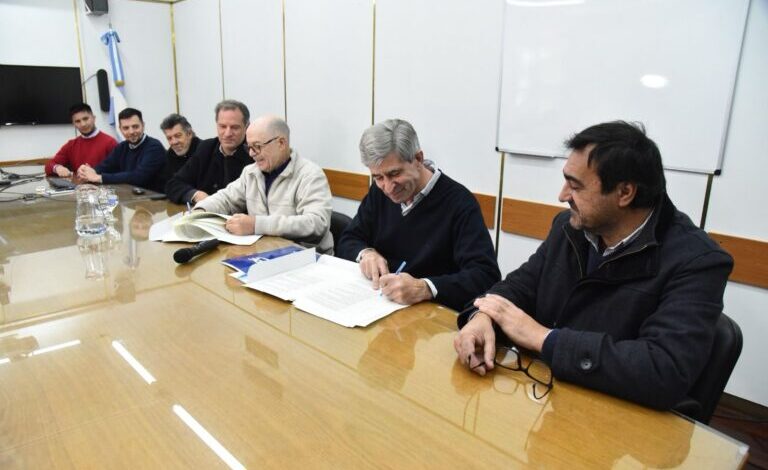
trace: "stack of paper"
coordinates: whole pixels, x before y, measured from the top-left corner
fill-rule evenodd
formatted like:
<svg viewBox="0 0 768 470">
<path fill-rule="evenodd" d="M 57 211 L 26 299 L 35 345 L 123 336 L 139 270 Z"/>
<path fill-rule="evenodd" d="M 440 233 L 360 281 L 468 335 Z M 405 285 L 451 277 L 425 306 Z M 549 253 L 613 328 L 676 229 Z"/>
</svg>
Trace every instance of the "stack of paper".
<svg viewBox="0 0 768 470">
<path fill-rule="evenodd" d="M 294 306 L 306 312 L 347 327 L 365 326 L 395 311 L 409 306 L 394 302 L 381 295 L 380 290 L 374 290 L 370 281 L 361 274 L 359 264 L 330 256 L 323 255 L 316 259 L 315 249 L 307 249 L 251 266 L 246 277 L 238 277 L 245 282 L 245 287 L 260 291 L 288 301 L 292 301 Z"/>
</svg>

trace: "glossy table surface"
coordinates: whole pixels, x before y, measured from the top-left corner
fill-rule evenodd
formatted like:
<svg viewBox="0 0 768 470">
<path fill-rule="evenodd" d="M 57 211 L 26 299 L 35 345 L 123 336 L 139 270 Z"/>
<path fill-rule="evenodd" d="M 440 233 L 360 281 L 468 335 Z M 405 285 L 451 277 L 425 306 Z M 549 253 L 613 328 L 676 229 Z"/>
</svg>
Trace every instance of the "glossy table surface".
<svg viewBox="0 0 768 470">
<path fill-rule="evenodd" d="M 74 203 L 58 200 L 0 203 L 0 468 L 341 468 L 673 468 L 738 468 L 746 461 L 745 445 L 673 414 L 654 411 L 559 381 L 544 400 L 534 400 L 528 380 L 521 373 L 500 371 L 478 378 L 456 363 L 453 345 L 456 312 L 427 302 L 399 311 L 367 328 L 348 329 L 307 314 L 282 301 L 241 287 L 219 261 L 224 258 L 285 245 L 287 241 L 266 237 L 250 248 L 225 245 L 187 265 L 175 265 L 171 253 L 183 245 L 147 241 L 148 225 L 180 210 L 176 205 L 138 198 L 122 187 L 116 227 L 121 239 L 112 239 L 104 255 L 108 273 L 101 279 L 86 279 L 84 261 L 73 229 Z"/>
</svg>

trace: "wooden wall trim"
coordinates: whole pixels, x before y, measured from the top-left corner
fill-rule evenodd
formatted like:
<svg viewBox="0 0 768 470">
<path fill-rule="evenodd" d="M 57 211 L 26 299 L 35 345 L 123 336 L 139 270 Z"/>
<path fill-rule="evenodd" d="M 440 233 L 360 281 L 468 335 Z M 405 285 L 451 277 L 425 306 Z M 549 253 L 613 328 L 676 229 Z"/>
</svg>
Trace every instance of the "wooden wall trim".
<svg viewBox="0 0 768 470">
<path fill-rule="evenodd" d="M 756 240 L 713 232 L 709 232 L 710 237 L 720 244 L 734 259 L 734 269 L 728 280 L 763 288 L 768 288 L 768 241 Z M 540 203 L 509 198 L 502 198 L 502 218 L 500 225 L 502 231 L 515 234 L 543 240 L 548 234 L 552 220 L 556 214 L 563 210 L 563 207 Z"/>
<path fill-rule="evenodd" d="M 371 182 L 369 175 L 325 168 L 324 170 L 333 196 L 361 201 L 368 192 Z M 493 229 L 495 226 L 495 219 L 496 197 L 490 195 L 479 193 L 473 193 L 480 206 L 484 222 L 488 229 Z"/>
<path fill-rule="evenodd" d="M 543 240 L 549 232 L 554 216 L 565 209 L 563 207 L 541 203 L 529 201 L 507 198 L 503 198 L 502 205 L 502 211 L 501 230 L 505 232 L 524 236 Z"/>
<path fill-rule="evenodd" d="M 720 244 L 722 248 L 732 255 L 734 259 L 734 268 L 729 279 L 731 281 L 747 284 L 763 288 L 768 288 L 768 242 L 729 235 L 713 232 L 709 232 L 710 237 Z"/>
<path fill-rule="evenodd" d="M 16 166 L 31 165 L 43 165 L 47 163 L 51 157 L 44 157 L 42 158 L 36 158 L 32 159 L 18 160 L 0 161 L 0 167 Z"/>
<path fill-rule="evenodd" d="M 479 203 L 483 219 L 485 224 L 488 229 L 494 229 L 495 225 L 495 220 L 496 198 L 495 196 L 479 193 L 473 193 L 478 203 Z"/>
<path fill-rule="evenodd" d="M 367 193 L 370 185 L 370 176 L 366 174 L 361 174 L 325 168 L 324 170 L 333 196 L 342 197 L 354 200 L 362 200 Z"/>
</svg>

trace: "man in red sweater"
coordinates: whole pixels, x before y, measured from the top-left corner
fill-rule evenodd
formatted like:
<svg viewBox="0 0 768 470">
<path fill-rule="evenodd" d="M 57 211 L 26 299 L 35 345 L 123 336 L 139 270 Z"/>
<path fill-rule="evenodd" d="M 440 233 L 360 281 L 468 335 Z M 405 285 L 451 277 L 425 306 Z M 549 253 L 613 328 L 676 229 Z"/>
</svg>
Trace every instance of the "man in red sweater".
<svg viewBox="0 0 768 470">
<path fill-rule="evenodd" d="M 80 135 L 64 144 L 54 157 L 45 165 L 46 174 L 62 177 L 71 177 L 81 165 L 86 164 L 94 167 L 107 156 L 117 144 L 116 140 L 109 135 L 98 130 L 95 126 L 95 118 L 89 105 L 84 103 L 79 103 L 72 106 L 69 111 L 72 122 Z"/>
</svg>

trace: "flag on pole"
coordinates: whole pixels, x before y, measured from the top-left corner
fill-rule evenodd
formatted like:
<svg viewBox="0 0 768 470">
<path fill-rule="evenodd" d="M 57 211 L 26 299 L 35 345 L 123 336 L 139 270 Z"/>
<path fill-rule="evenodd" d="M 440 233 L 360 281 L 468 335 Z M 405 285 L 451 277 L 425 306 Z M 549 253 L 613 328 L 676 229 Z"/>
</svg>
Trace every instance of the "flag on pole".
<svg viewBox="0 0 768 470">
<path fill-rule="evenodd" d="M 118 127 L 117 117 L 119 113 L 128 106 L 123 89 L 125 82 L 124 74 L 117 44 L 121 41 L 116 31 L 110 27 L 109 30 L 101 36 L 101 41 L 107 46 L 112 70 L 112 82 L 110 86 L 111 95 L 110 100 L 110 124 L 117 129 Z M 119 141 L 123 140 L 121 132 L 116 132 Z"/>
</svg>

